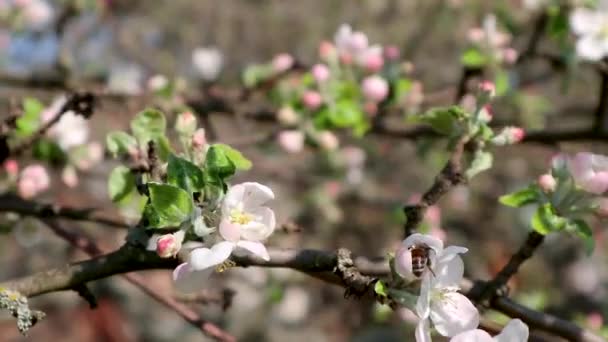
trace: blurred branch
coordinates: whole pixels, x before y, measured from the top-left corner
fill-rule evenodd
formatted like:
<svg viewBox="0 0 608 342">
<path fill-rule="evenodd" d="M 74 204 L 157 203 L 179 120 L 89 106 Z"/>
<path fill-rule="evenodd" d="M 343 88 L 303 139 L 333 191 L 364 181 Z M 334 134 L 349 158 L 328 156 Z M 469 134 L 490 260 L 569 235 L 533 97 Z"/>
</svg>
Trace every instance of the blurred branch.
<svg viewBox="0 0 608 342">
<path fill-rule="evenodd" d="M 97 223 L 116 228 L 128 228 L 129 226 L 123 222 L 94 213 L 95 208 L 80 209 L 60 206 L 55 204 L 46 204 L 23 199 L 10 193 L 5 194 L 0 194 L 0 212 L 12 212 L 27 216 L 32 216 L 40 218 L 64 218 L 76 221 L 85 221 Z"/>
<path fill-rule="evenodd" d="M 605 123 L 606 125 L 606 118 L 608 115 L 608 71 L 602 70 L 598 72 L 600 73 L 601 81 L 598 102 L 594 115 L 593 130 L 595 132 L 601 132 L 606 130 Z"/>
</svg>

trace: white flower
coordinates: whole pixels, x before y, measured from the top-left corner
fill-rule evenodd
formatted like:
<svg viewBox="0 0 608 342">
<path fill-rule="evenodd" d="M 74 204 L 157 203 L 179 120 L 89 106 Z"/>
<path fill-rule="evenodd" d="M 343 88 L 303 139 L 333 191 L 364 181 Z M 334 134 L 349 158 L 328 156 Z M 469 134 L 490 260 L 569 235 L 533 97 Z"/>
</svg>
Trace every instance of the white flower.
<svg viewBox="0 0 608 342">
<path fill-rule="evenodd" d="M 524 342 L 528 340 L 529 332 L 528 326 L 519 319 L 511 319 L 499 335 L 492 337 L 485 331 L 478 329 L 467 331 L 459 334 L 453 337 L 449 342 Z"/>
<path fill-rule="evenodd" d="M 135 64 L 123 63 L 118 63 L 111 66 L 107 83 L 108 83 L 107 87 L 112 92 L 128 95 L 138 95 L 142 93 L 143 72 L 139 66 Z"/>
<path fill-rule="evenodd" d="M 194 50 L 192 54 L 192 63 L 196 71 L 201 78 L 206 81 L 213 81 L 217 78 L 223 66 L 223 55 L 221 51 L 214 47 L 199 47 Z"/>
<path fill-rule="evenodd" d="M 608 191 L 608 157 L 587 152 L 580 152 L 575 155 L 567 159 L 567 166 L 574 179 L 576 184 L 586 191 L 591 193 L 600 195 Z"/>
<path fill-rule="evenodd" d="M 222 217 L 219 229 L 219 233 L 224 240 L 209 248 L 197 248 L 191 251 L 188 262 L 180 265 L 174 271 L 174 279 L 180 279 L 185 272 L 208 270 L 225 262 L 230 256 L 235 248 L 239 247 L 247 250 L 265 260 L 270 259 L 266 248 L 262 242 L 272 234 L 276 224 L 274 212 L 263 204 L 275 198 L 270 188 L 255 182 L 247 182 L 232 186 L 226 195 L 222 204 Z"/>
<path fill-rule="evenodd" d="M 402 247 L 397 251 L 395 262 L 396 271 L 405 278 L 409 278 L 412 274 L 412 265 L 411 246 L 424 246 L 429 248 L 430 268 L 426 268 L 422 275 L 422 281 L 419 297 L 416 304 L 416 313 L 420 320 L 416 329 L 416 342 L 423 342 L 431 341 L 430 336 L 430 321 L 439 334 L 450 337 L 477 327 L 479 323 L 479 314 L 476 308 L 467 297 L 459 293 L 459 284 L 462 280 L 464 271 L 464 264 L 459 254 L 466 253 L 467 249 L 463 247 L 451 246 L 444 249 L 442 241 L 429 235 L 413 234 L 403 241 Z"/>
<path fill-rule="evenodd" d="M 608 55 L 608 11 L 599 9 L 595 10 L 587 8 L 577 8 L 570 14 L 570 25 L 573 32 L 579 37 L 576 46 L 577 55 L 583 59 L 593 61 L 599 60 Z"/>
</svg>

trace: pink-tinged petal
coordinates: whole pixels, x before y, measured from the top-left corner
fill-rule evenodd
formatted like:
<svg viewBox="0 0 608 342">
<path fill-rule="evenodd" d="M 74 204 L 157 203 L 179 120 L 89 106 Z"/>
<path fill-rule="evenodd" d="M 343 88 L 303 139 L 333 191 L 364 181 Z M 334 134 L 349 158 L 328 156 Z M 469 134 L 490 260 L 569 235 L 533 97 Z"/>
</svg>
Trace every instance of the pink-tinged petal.
<svg viewBox="0 0 608 342">
<path fill-rule="evenodd" d="M 270 258 L 270 257 L 266 248 L 263 243 L 251 241 L 247 241 L 243 240 L 244 241 L 238 241 L 237 246 L 245 249 L 249 251 L 259 257 L 269 262 Z"/>
<path fill-rule="evenodd" d="M 428 319 L 421 319 L 418 323 L 416 328 L 415 333 L 416 342 L 432 342 L 430 330 L 429 323 Z"/>
<path fill-rule="evenodd" d="M 608 171 L 608 157 L 603 155 L 593 154 L 592 155 L 592 166 L 593 170 L 597 172 L 602 171 Z"/>
<path fill-rule="evenodd" d="M 591 193 L 599 195 L 605 193 L 608 189 L 608 172 L 598 172 L 591 177 L 580 180 L 576 183 L 584 190 Z"/>
<path fill-rule="evenodd" d="M 575 180 L 584 179 L 589 177 L 593 175 L 592 165 L 593 157 L 591 153 L 583 152 L 578 153 L 572 157 L 568 158 L 567 163 L 568 168 Z"/>
<path fill-rule="evenodd" d="M 406 246 L 401 246 L 396 252 L 395 258 L 394 263 L 395 261 L 395 269 L 398 274 L 402 277 L 407 280 L 412 280 L 417 277 L 413 274 L 412 267 L 412 261 L 411 252 Z"/>
<path fill-rule="evenodd" d="M 529 333 L 529 329 L 527 325 L 518 319 L 513 319 L 505 326 L 500 334 L 494 337 L 494 341 L 499 342 L 513 342 L 528 341 Z"/>
<path fill-rule="evenodd" d="M 432 236 L 418 233 L 415 233 L 406 238 L 403 242 L 404 246 L 409 248 L 415 245 L 425 245 L 433 249 L 436 255 L 441 255 L 443 251 L 443 241 L 440 240 Z"/>
<path fill-rule="evenodd" d="M 254 220 L 241 227 L 241 235 L 243 239 L 253 241 L 262 241 L 269 237 L 273 232 L 276 225 L 276 221 L 274 213 L 270 208 L 264 207 L 259 207 L 248 212 L 248 214 L 253 216 Z"/>
<path fill-rule="evenodd" d="M 450 339 L 450 342 L 494 342 L 493 338 L 485 331 L 478 329 L 466 331 L 455 336 Z M 518 342 L 528 341 L 527 340 L 518 340 Z"/>
<path fill-rule="evenodd" d="M 182 263 L 175 268 L 173 272 L 173 281 L 177 281 L 184 278 L 186 274 L 190 273 L 192 270 L 189 265 L 188 263 Z"/>
<path fill-rule="evenodd" d="M 275 197 L 273 191 L 268 187 L 259 183 L 255 182 L 247 182 L 240 184 L 244 187 L 244 191 L 242 199 L 243 205 L 243 209 L 248 212 L 253 209 L 255 209 L 274 199 Z"/>
<path fill-rule="evenodd" d="M 244 184 L 236 184 L 238 185 L 231 186 L 225 196 L 223 200 L 222 207 L 222 211 L 223 215 L 229 215 L 233 209 L 242 209 L 242 205 L 245 188 Z"/>
<path fill-rule="evenodd" d="M 463 278 L 464 272 L 464 264 L 462 260 L 458 255 L 459 254 L 454 254 L 451 258 L 443 259 L 435 265 L 433 267 L 435 286 L 440 288 L 451 287 L 458 287 Z"/>
<path fill-rule="evenodd" d="M 233 223 L 228 219 L 224 219 L 220 222 L 219 231 L 220 234 L 225 240 L 235 242 L 239 240 L 241 236 L 241 225 Z"/>
<path fill-rule="evenodd" d="M 420 319 L 424 319 L 428 318 L 430 314 L 431 296 L 431 276 L 429 272 L 425 272 L 422 279 L 419 296 L 416 305 L 416 313 Z"/>
<path fill-rule="evenodd" d="M 451 337 L 465 331 L 475 329 L 479 324 L 479 314 L 477 309 L 467 297 L 457 292 L 447 292 L 442 294 L 441 299 L 431 302 L 430 318 L 437 332 L 444 336 Z"/>
<path fill-rule="evenodd" d="M 235 244 L 231 242 L 224 241 L 216 244 L 210 249 L 206 248 L 199 248 L 192 251 L 190 255 L 189 266 L 190 264 L 191 269 L 195 271 L 207 269 L 215 266 L 221 264 L 228 259 L 234 248 Z"/>
</svg>

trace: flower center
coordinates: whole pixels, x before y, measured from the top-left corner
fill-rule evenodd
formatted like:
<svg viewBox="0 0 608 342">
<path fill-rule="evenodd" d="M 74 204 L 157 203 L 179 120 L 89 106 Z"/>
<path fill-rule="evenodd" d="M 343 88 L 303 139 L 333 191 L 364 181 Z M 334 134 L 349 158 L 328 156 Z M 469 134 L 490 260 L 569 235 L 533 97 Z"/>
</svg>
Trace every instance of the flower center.
<svg viewBox="0 0 608 342">
<path fill-rule="evenodd" d="M 237 224 L 241 225 L 245 225 L 252 221 L 254 218 L 253 216 L 242 211 L 237 209 L 233 209 L 230 214 L 230 221 Z"/>
</svg>

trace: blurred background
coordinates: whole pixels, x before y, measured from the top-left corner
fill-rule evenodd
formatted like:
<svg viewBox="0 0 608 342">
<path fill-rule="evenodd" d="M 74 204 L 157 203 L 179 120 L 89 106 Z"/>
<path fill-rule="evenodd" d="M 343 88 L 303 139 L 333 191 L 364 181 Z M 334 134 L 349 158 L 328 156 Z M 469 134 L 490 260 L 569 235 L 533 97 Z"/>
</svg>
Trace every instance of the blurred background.
<svg viewBox="0 0 608 342">
<path fill-rule="evenodd" d="M 367 34 L 371 42 L 398 47 L 413 80 L 418 83 L 417 106 L 452 105 L 463 70 L 463 54 L 470 45 L 472 29 L 481 27 L 490 13 L 497 17 L 499 29 L 510 36 L 510 46 L 520 54 L 526 49 L 543 6 L 542 1 L 426 0 L 304 1 L 259 0 L 190 1 L 87 0 L 0 0 L 0 116 L 8 115 L 24 97 L 35 97 L 47 106 L 68 89 L 87 89 L 99 92 L 99 108 L 90 123 L 89 141 L 103 144 L 108 131 L 127 128 L 131 117 L 154 101 L 147 87 L 155 74 L 179 79 L 186 97 L 199 95 L 201 82 L 226 92 L 241 87 L 241 72 L 251 63 L 266 63 L 279 53 L 290 53 L 303 66 L 316 63 L 320 41 L 332 41 L 337 28 L 344 22 Z M 284 152 L 274 141 L 243 139 L 273 130 L 272 123 L 244 120 L 220 113 L 203 120 L 209 140 L 232 144 L 255 164 L 251 170 L 237 174 L 237 181 L 256 181 L 271 186 L 278 199 L 272 204 L 279 222 L 298 229 L 281 229 L 271 237 L 268 246 L 332 250 L 345 246 L 358 255 L 383 258 L 400 244 L 404 218 L 400 208 L 426 190 L 447 158 L 444 142 L 429 139 L 407 140 L 371 134 L 362 139 L 340 134 L 340 148 L 330 154 L 310 148 L 296 154 Z M 413 314 L 403 310 L 395 312 L 366 300 L 343 299 L 343 290 L 289 269 L 233 268 L 199 287 L 234 296 L 225 311 L 221 302 L 191 304 L 202 316 L 218 323 L 242 341 L 400 341 L 413 339 Z M 526 237 L 531 211 L 507 208 L 498 204 L 497 197 L 526 185 L 548 169 L 550 158 L 559 151 L 608 152 L 604 143 L 523 144 L 497 149 L 494 168 L 448 194 L 426 216 L 424 230 L 444 237 L 448 243 L 470 248 L 464 258 L 468 277 L 487 280 L 501 268 Z M 207 341 L 200 332 L 117 276 L 90 284 L 100 304 L 95 311 L 73 292 L 54 293 L 31 299 L 31 305 L 46 312 L 48 317 L 32 329 L 28 338 L 20 336 L 12 319 L 0 313 L 0 341 Z M 606 333 L 608 275 L 605 226 L 595 223 L 596 250 L 588 257 L 581 241 L 557 234 L 551 235 L 536 254 L 511 281 L 512 297 L 524 304 Z M 533 129 L 558 130 L 590 126 L 600 81 L 592 67 L 532 59 L 505 68 L 508 90 L 494 106 L 494 119 Z M 0 237 L 0 279 L 5 280 L 87 258 L 34 219 L 5 220 Z M 102 208 L 107 215 L 133 222 L 130 206 L 116 207 L 108 200 L 107 176 L 117 162 L 108 157 L 79 173 L 78 186 L 70 187 L 61 181 L 66 169 L 51 168 L 51 188 L 35 200 L 69 206 Z M 66 222 L 64 227 L 79 226 L 108 249 L 122 245 L 126 231 L 87 223 Z M 141 272 L 149 283 L 166 293 L 175 294 L 169 270 Z M 547 38 L 540 41 L 539 50 L 567 56 L 566 43 Z M 197 66 L 196 51 L 206 51 L 206 65 L 217 65 L 212 71 Z M 490 310 L 486 316 L 503 324 L 507 318 Z"/>
</svg>

